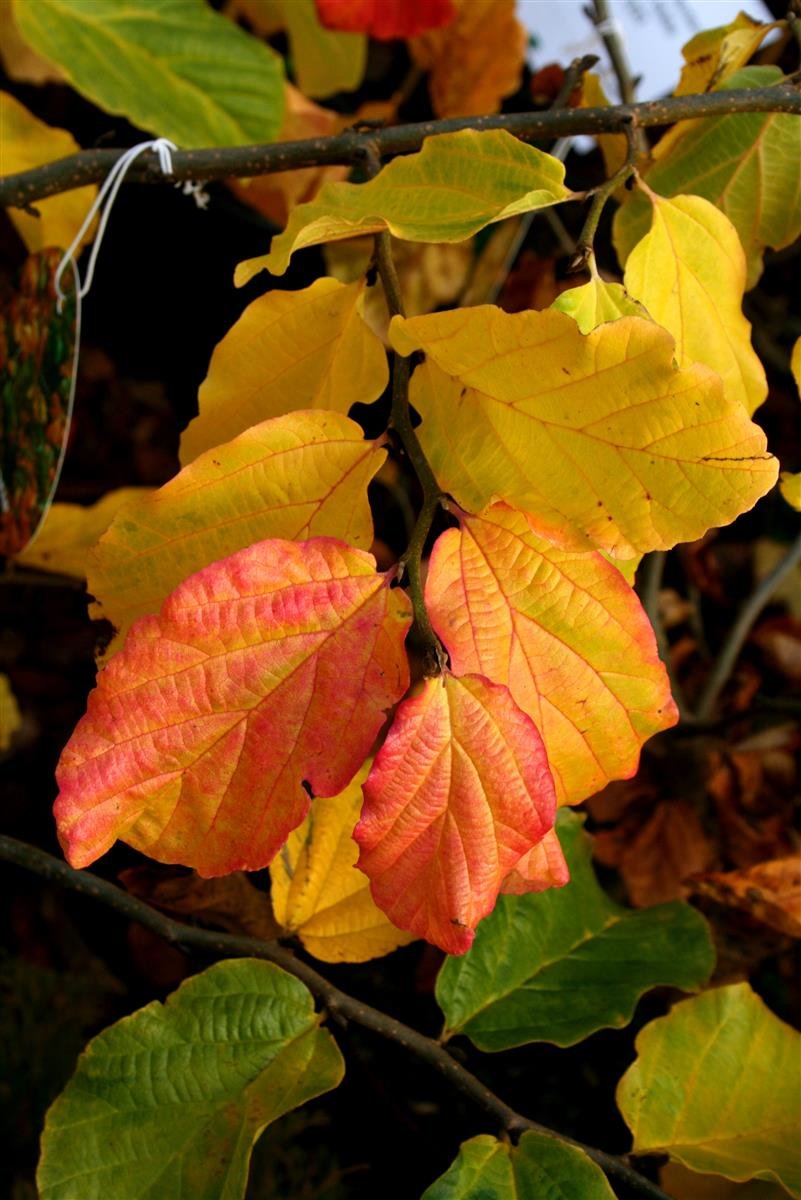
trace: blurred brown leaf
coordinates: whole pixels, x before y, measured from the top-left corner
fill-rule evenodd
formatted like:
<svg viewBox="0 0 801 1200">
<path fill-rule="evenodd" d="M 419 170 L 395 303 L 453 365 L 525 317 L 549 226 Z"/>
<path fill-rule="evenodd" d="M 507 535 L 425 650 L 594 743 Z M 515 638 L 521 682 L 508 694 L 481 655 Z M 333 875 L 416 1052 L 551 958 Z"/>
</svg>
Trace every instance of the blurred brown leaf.
<svg viewBox="0 0 801 1200">
<path fill-rule="evenodd" d="M 801 938 L 801 852 L 789 856 L 757 864 L 747 869 L 727 872 L 713 872 L 701 875 L 692 881 L 694 890 L 722 905 L 741 909 L 762 923 L 791 937 Z"/>
<path fill-rule="evenodd" d="M 751 641 L 757 645 L 762 652 L 764 658 L 770 667 L 793 682 L 801 682 L 801 620 L 788 615 L 788 617 L 774 617 L 761 621 L 751 635 Z"/>
<path fill-rule="evenodd" d="M 416 65 L 429 73 L 429 90 L 433 109 L 438 117 L 463 116 L 498 112 L 503 98 L 514 92 L 519 85 L 526 47 L 526 31 L 515 16 L 515 0 L 457 0 L 456 20 L 446 27 L 429 31 L 409 41 L 410 52 Z"/>
<path fill-rule="evenodd" d="M 171 913 L 195 917 L 204 924 L 235 934 L 243 934 L 267 941 L 275 938 L 280 931 L 272 913 L 269 897 L 254 886 L 245 873 L 237 872 L 221 877 L 205 879 L 194 873 L 167 874 L 161 868 L 144 865 L 123 871 L 119 878 L 128 891 L 146 902 Z"/>
</svg>

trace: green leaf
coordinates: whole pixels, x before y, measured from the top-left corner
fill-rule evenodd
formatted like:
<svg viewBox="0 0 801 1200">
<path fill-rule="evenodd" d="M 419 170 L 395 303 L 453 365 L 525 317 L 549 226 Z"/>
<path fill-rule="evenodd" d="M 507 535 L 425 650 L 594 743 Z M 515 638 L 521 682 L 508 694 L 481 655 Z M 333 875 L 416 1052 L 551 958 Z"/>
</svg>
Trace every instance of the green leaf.
<svg viewBox="0 0 801 1200">
<path fill-rule="evenodd" d="M 780 1182 L 793 1196 L 801 1197 L 801 1139 L 798 1135 L 801 1088 L 801 1035 L 772 1014 L 746 982 L 712 990 L 676 1004 L 669 1014 L 652 1022 L 641 1031 L 635 1043 L 639 1056 L 620 1081 L 616 1100 L 634 1135 L 634 1153 L 667 1153 L 693 1170 L 721 1175 L 738 1182 L 754 1178 Z"/>
<path fill-rule="evenodd" d="M 503 131 L 463 131 L 427 137 L 420 152 L 394 159 L 375 178 L 364 184 L 326 183 L 312 202 L 296 206 L 283 233 L 273 238 L 270 254 L 239 263 L 234 278 L 239 287 L 264 268 L 278 276 L 285 272 L 292 254 L 305 247 L 388 230 L 395 236 L 411 242 L 460 242 L 491 223 L 561 202 L 572 195 L 564 186 L 564 166 L 560 161 Z"/>
<path fill-rule="evenodd" d="M 753 286 L 762 271 L 762 255 L 766 245 L 778 249 L 791 243 L 801 232 L 801 122 L 793 114 L 749 113 L 683 122 L 667 134 L 654 150 L 656 161 L 645 177 L 650 188 L 664 197 L 686 192 L 706 198 L 723 211 L 736 228 L 748 259 L 748 287 Z M 651 221 L 651 204 L 640 192 L 631 194 L 615 215 L 614 243 L 623 264 L 636 243 L 648 233 Z M 746 67 L 727 78 L 723 90 L 776 85 L 784 76 L 777 67 Z"/>
<path fill-rule="evenodd" d="M 264 1128 L 286 1112 L 337 1086 L 343 1075 L 342 1055 L 328 1032 L 319 1028 L 311 995 L 302 983 L 274 966 L 256 959 L 221 962 L 185 982 L 163 1005 L 157 1000 L 103 1031 L 89 1043 L 69 1084 L 49 1110 L 42 1139 L 42 1154 L 37 1179 L 42 1200 L 163 1200 L 167 1197 L 190 1197 L 194 1200 L 236 1200 L 244 1194 L 252 1146 Z"/>
<path fill-rule="evenodd" d="M 587 334 L 603 323 L 614 321 L 626 316 L 637 316 L 650 320 L 649 314 L 644 305 L 633 299 L 622 284 L 604 281 L 596 273 L 587 284 L 566 290 L 559 295 L 550 307 L 567 314 L 575 320 L 582 334 Z"/>
<path fill-rule="evenodd" d="M 529 1131 L 524 1133 L 516 1147 L 487 1135 L 480 1135 L 462 1144 L 458 1156 L 446 1173 L 426 1190 L 421 1200 L 614 1200 L 614 1195 L 603 1173 L 584 1152 L 553 1137 Z"/>
<path fill-rule="evenodd" d="M 689 906 L 679 901 L 636 912 L 614 903 L 599 886 L 591 864 L 591 843 L 580 816 L 563 809 L 558 816 L 557 831 L 572 877 L 563 889 L 518 896 L 501 896 L 493 913 L 479 925 L 472 949 L 462 957 L 447 958 L 437 979 L 436 996 L 446 1018 L 445 1034 L 465 1033 L 482 1051 L 497 1051 L 535 1041 L 547 1041 L 562 1046 L 572 1045 L 600 1028 L 624 1026 L 631 1018 L 638 998 L 648 989 L 662 984 L 691 990 L 702 985 L 711 973 L 714 957 L 706 921 Z"/>
<path fill-rule="evenodd" d="M 283 114 L 283 68 L 280 58 L 268 47 L 220 15 L 201 0 L 51 0 L 14 0 L 14 12 L 24 38 L 39 52 L 60 66 L 74 87 L 107 112 L 122 114 L 137 125 L 186 147 L 233 145 L 272 141 L 278 134 Z"/>
</svg>

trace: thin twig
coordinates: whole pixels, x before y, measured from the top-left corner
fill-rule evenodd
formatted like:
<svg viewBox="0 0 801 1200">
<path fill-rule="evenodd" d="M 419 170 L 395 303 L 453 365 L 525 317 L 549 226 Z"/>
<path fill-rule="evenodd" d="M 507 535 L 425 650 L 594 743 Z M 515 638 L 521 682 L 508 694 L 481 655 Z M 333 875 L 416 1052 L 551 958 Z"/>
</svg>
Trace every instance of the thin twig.
<svg viewBox="0 0 801 1200">
<path fill-rule="evenodd" d="M 165 177 L 154 154 L 143 154 L 128 170 L 125 181 L 165 185 L 178 181 L 255 177 L 303 167 L 353 163 L 363 156 L 365 142 L 374 142 L 382 159 L 418 150 L 427 136 L 466 129 L 505 129 L 526 142 L 574 135 L 624 132 L 626 125 L 641 128 L 672 124 L 680 120 L 756 112 L 780 112 L 801 114 L 801 94 L 791 78 L 773 87 L 722 91 L 614 106 L 443 119 L 366 131 L 352 130 L 326 138 L 246 146 L 174 151 L 172 175 Z M 0 205 L 22 207 L 51 195 L 104 180 L 124 149 L 95 148 L 34 168 L 0 178 Z"/>
<path fill-rule="evenodd" d="M 747 600 L 723 644 L 698 705 L 696 716 L 700 721 L 709 719 L 720 694 L 731 674 L 750 631 L 761 612 L 782 582 L 801 561 L 801 534 L 798 535 L 784 559 L 770 572 Z"/>
<path fill-rule="evenodd" d="M 633 104 L 635 100 L 635 82 L 630 70 L 622 37 L 610 10 L 607 0 L 593 0 L 593 9 L 585 8 L 585 13 L 593 22 L 604 43 L 613 70 L 617 81 L 620 99 L 623 104 Z"/>
<path fill-rule="evenodd" d="M 481 1106 L 509 1133 L 515 1135 L 531 1130 L 569 1144 L 583 1151 L 608 1174 L 624 1182 L 639 1194 L 652 1200 L 671 1200 L 664 1192 L 634 1170 L 622 1159 L 576 1141 L 552 1129 L 530 1120 L 510 1107 L 475 1076 L 458 1063 L 439 1043 L 339 989 L 290 951 L 276 943 L 249 937 L 221 933 L 183 924 L 168 917 L 111 883 L 85 871 L 77 871 L 41 849 L 0 834 L 0 858 L 106 905 L 128 919 L 140 923 L 173 946 L 204 952 L 218 958 L 254 957 L 272 962 L 303 982 L 332 1016 L 351 1021 L 401 1045 L 434 1067 L 447 1079 Z"/>
<path fill-rule="evenodd" d="M 591 204 L 577 243 L 575 253 L 569 264 L 569 270 L 573 272 L 584 269 L 593 253 L 595 235 L 605 206 L 614 193 L 635 173 L 638 153 L 634 128 L 629 124 L 625 129 L 628 147 L 626 159 L 619 169 L 607 180 L 593 191 Z"/>
<path fill-rule="evenodd" d="M 659 610 L 659 596 L 666 559 L 666 551 L 655 551 L 647 555 L 643 563 L 641 575 L 641 596 L 642 604 L 653 628 L 659 655 L 666 669 L 674 701 L 678 710 L 680 719 L 685 720 L 688 715 L 682 691 L 674 672 L 669 645 Z"/>
</svg>

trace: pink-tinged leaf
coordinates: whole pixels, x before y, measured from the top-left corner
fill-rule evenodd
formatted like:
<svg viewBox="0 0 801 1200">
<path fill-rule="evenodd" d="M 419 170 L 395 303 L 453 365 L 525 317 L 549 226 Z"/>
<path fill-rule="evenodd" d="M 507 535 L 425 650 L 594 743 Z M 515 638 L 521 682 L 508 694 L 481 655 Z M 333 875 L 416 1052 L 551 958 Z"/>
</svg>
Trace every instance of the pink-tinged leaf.
<svg viewBox="0 0 801 1200">
<path fill-rule="evenodd" d="M 554 828 L 519 861 L 503 882 L 500 893 L 517 895 L 540 892 L 553 887 L 558 888 L 566 885 L 570 879 L 570 872 Z"/>
<path fill-rule="evenodd" d="M 449 24 L 455 17 L 454 0 L 315 0 L 318 18 L 323 26 L 329 29 L 345 32 L 362 32 L 380 40 L 413 37 L 432 29 Z"/>
<path fill-rule="evenodd" d="M 297 543 L 274 539 L 260 542 L 196 572 L 169 594 L 158 616 L 145 616 L 133 624 L 122 650 L 100 674 L 86 712 L 63 753 L 57 775 L 61 790 L 55 809 L 60 839 L 71 864 L 82 868 L 107 850 L 118 837 L 157 860 L 190 865 L 206 876 L 265 867 L 309 809 L 309 792 L 327 797 L 341 791 L 362 764 L 391 707 L 409 686 L 403 642 L 411 619 L 408 598 L 400 589 L 390 590 L 391 575 L 377 574 L 372 556 L 329 537 Z"/>
<path fill-rule="evenodd" d="M 373 898 L 396 926 L 414 932 L 453 954 L 466 953 L 473 941 L 476 924 L 493 909 L 502 883 L 521 858 L 552 829 L 555 812 L 554 790 L 542 741 L 532 721 L 515 704 L 508 690 L 477 675 L 446 676 L 427 680 L 418 693 L 401 704 L 364 787 L 365 805 L 354 835 L 362 851 L 357 865 L 370 877 Z"/>
<path fill-rule="evenodd" d="M 613 780 L 635 773 L 642 743 L 655 733 L 676 723 L 676 711 L 665 670 L 659 659 L 651 626 L 636 595 L 620 573 L 598 553 L 561 550 L 535 534 L 524 515 L 498 503 L 476 518 L 461 514 L 461 528 L 446 531 L 433 547 L 426 588 L 426 602 L 434 628 L 448 650 L 455 673 L 476 672 L 509 687 L 516 704 L 531 717 L 543 738 L 560 803 L 578 803 Z"/>
</svg>

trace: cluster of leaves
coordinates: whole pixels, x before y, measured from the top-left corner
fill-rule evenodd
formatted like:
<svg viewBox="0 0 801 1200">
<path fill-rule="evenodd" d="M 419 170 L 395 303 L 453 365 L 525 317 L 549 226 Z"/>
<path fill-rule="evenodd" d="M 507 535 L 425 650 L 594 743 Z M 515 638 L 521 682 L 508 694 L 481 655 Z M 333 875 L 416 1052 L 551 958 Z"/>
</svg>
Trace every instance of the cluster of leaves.
<svg viewBox="0 0 801 1200">
<path fill-rule="evenodd" d="M 199 396 L 199 414 L 181 436 L 181 471 L 159 490 L 117 494 L 81 514 L 80 547 L 70 534 L 78 514 L 59 504 L 18 562 L 84 570 L 94 612 L 115 626 L 87 710 L 61 757 L 55 820 L 70 864 L 88 866 L 120 839 L 158 862 L 188 865 L 205 878 L 270 867 L 274 918 L 318 959 L 361 961 L 422 937 L 447 952 L 436 986 L 447 1038 L 462 1034 L 488 1053 L 542 1039 L 564 1047 L 630 1019 L 639 996 L 659 984 L 693 992 L 708 981 L 714 962 L 705 921 L 681 901 L 637 912 L 617 906 L 597 884 L 582 820 L 568 809 L 636 770 L 643 742 L 678 718 L 650 622 L 631 584 L 640 558 L 729 523 L 773 488 L 780 470 L 752 416 L 768 392 L 741 303 L 768 247 L 785 247 L 801 233 L 800 121 L 791 115 L 747 114 L 683 123 L 666 134 L 639 172 L 628 158 L 613 179 L 636 176 L 614 219 L 622 282 L 604 280 L 589 253 L 589 283 L 563 292 L 550 308 L 510 314 L 487 303 L 368 322 L 383 283 L 393 306 L 389 237 L 429 247 L 461 243 L 496 223 L 584 198 L 566 187 L 563 163 L 501 130 L 439 134 L 360 184 L 335 167 L 235 185 L 248 203 L 289 217 L 266 254 L 236 267 L 239 286 L 265 270 L 281 276 L 296 252 L 367 235 L 378 240 L 379 283 L 372 262 L 347 282 L 328 276 L 299 291 L 270 291 L 249 305 L 216 349 Z M 248 959 L 218 964 L 96 1037 L 48 1117 L 38 1186 L 46 1200 L 84 1196 L 243 1195 L 252 1144 L 269 1122 L 340 1082 L 344 1064 L 304 985 L 276 967 Z M 156 0 L 120 7 L 109 0 L 15 0 L 13 14 L 30 49 L 101 107 L 186 147 L 269 141 L 339 128 L 334 117 L 285 84 L 280 56 L 200 0 Z M 744 984 L 688 998 L 645 1028 L 617 1098 L 639 1153 L 665 1153 L 696 1171 L 773 1181 L 801 1196 L 801 1167 L 792 1144 L 799 1041 Z M 257 33 L 287 31 L 296 79 L 315 99 L 358 86 L 370 37 L 409 38 L 439 116 L 471 110 L 476 98 L 445 66 L 460 37 L 476 48 L 491 8 L 512 24 L 518 57 L 493 74 L 492 108 L 515 86 L 524 47 L 510 5 L 447 0 L 237 0 L 228 7 Z M 545 1195 L 547 1179 L 582 1197 L 612 1196 L 602 1171 L 577 1147 L 530 1132 L 515 1146 L 484 1135 L 469 1142 L 426 1198 Z M 688 45 L 680 92 L 767 86 L 781 79 L 777 68 L 746 66 L 765 30 L 741 19 Z M 389 450 L 417 473 L 424 501 L 401 562 L 378 570 L 367 486 L 392 471 Z M 68 244 L 86 209 L 78 192 L 43 202 L 41 218 L 11 213 L 31 251 Z M 63 154 L 64 138 L 3 97 L 12 169 Z M 374 440 L 347 413 L 384 395 L 390 376 L 386 347 L 393 351 L 391 428 Z M 432 542 L 423 586 L 421 562 L 438 508 L 449 526 Z M 797 505 L 798 479 L 787 479 L 783 493 Z"/>
</svg>

